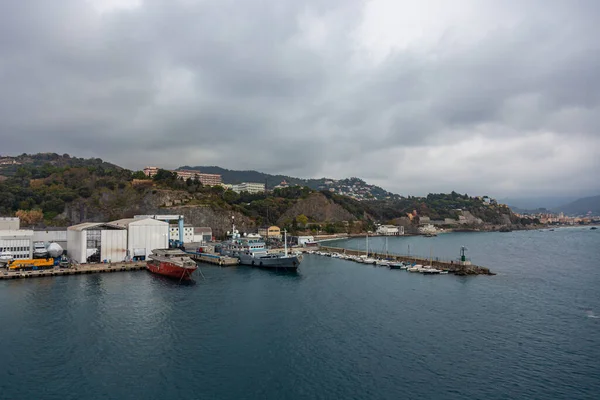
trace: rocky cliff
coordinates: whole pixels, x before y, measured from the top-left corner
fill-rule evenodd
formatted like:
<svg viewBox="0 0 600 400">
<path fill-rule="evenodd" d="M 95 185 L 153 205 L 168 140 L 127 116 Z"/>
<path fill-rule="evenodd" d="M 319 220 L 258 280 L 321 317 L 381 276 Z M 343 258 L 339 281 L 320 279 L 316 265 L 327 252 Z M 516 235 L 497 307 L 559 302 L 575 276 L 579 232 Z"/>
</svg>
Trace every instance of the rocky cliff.
<svg viewBox="0 0 600 400">
<path fill-rule="evenodd" d="M 67 205 L 64 212 L 60 217 L 66 226 L 83 222 L 102 222 L 131 217 L 138 214 L 163 214 L 184 215 L 185 223 L 198 227 L 204 226 L 211 227 L 215 236 L 222 236 L 231 230 L 232 216 L 235 216 L 236 227 L 242 232 L 253 232 L 256 228 L 254 222 L 249 218 L 235 211 L 215 208 L 208 205 L 188 205 L 196 198 L 184 191 L 158 190 L 149 190 L 140 192 L 131 191 L 115 192 L 108 191 L 102 194 L 99 198 L 79 199 Z"/>
<path fill-rule="evenodd" d="M 302 214 L 308 217 L 309 221 L 330 222 L 352 221 L 357 219 L 352 214 L 342 207 L 331 200 L 326 198 L 322 193 L 312 193 L 305 199 L 301 199 L 281 216 L 277 222 L 281 225 L 287 220 L 293 219 L 297 216 Z"/>
</svg>

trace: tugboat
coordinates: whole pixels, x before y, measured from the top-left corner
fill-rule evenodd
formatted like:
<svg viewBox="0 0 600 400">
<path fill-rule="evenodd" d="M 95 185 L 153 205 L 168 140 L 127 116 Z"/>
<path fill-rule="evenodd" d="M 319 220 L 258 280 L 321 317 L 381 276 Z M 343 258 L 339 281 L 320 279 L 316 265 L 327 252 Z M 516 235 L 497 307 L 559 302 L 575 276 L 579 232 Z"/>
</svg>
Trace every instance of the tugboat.
<svg viewBox="0 0 600 400">
<path fill-rule="evenodd" d="M 155 249 L 148 257 L 147 268 L 150 272 L 161 275 L 180 280 L 191 280 L 193 272 L 198 268 L 197 264 L 184 252 L 179 249 Z"/>
</svg>

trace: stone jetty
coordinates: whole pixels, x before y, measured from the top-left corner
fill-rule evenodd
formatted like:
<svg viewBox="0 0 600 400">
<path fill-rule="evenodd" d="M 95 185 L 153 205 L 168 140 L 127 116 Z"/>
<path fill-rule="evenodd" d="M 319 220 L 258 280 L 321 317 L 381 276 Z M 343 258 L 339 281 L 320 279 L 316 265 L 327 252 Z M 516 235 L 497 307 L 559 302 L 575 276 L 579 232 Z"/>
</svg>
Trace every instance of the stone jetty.
<svg viewBox="0 0 600 400">
<path fill-rule="evenodd" d="M 469 261 L 464 262 L 449 260 L 432 259 L 405 255 L 377 253 L 378 252 L 369 252 L 369 256 L 376 258 L 394 260 L 392 261 L 414 263 L 424 265 L 430 265 L 435 268 L 457 275 L 496 275 L 492 272 L 488 268 L 471 264 Z M 320 251 L 358 256 L 366 255 L 365 251 L 354 250 L 327 246 L 319 246 Z"/>
</svg>

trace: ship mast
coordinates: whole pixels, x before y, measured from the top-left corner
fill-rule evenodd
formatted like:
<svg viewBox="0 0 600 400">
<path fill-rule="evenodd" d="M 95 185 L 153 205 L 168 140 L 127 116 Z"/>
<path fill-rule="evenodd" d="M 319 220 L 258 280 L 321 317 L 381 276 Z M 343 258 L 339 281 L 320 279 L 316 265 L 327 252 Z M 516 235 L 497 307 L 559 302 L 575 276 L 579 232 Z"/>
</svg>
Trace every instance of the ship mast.
<svg viewBox="0 0 600 400">
<path fill-rule="evenodd" d="M 287 230 L 284 229 L 284 248 L 286 258 L 288 256 L 287 241 Z"/>
</svg>

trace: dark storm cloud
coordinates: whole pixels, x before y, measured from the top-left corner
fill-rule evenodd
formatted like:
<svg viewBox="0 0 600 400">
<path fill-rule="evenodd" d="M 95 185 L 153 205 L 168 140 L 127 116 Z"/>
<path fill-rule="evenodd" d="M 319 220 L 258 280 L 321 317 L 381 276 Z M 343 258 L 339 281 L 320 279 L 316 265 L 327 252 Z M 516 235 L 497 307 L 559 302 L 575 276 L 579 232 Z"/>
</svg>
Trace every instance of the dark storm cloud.
<svg viewBox="0 0 600 400">
<path fill-rule="evenodd" d="M 135 169 L 150 163 L 165 166 L 216 164 L 225 167 L 307 176 L 360 176 L 405 195 L 431 191 L 454 190 L 498 195 L 600 190 L 599 184 L 589 176 L 599 169 L 600 87 L 600 48 L 595 41 L 600 33 L 596 20 L 600 7 L 595 1 L 536 1 L 489 3 L 490 12 L 479 3 L 474 17 L 499 21 L 466 35 L 468 40 L 457 39 L 456 33 L 467 27 L 449 22 L 440 35 L 383 50 L 384 56 L 375 61 L 362 39 L 369 3 L 359 0 L 247 1 L 186 1 L 148 0 L 135 6 L 99 12 L 89 2 L 78 0 L 55 2 L 14 0 L 0 4 L 0 134 L 2 154 L 48 151 L 98 157 Z M 413 2 L 391 2 L 390 14 L 417 6 Z M 401 26 L 387 34 L 393 41 L 406 35 Z M 566 181 L 556 186 L 556 176 Z"/>
</svg>

